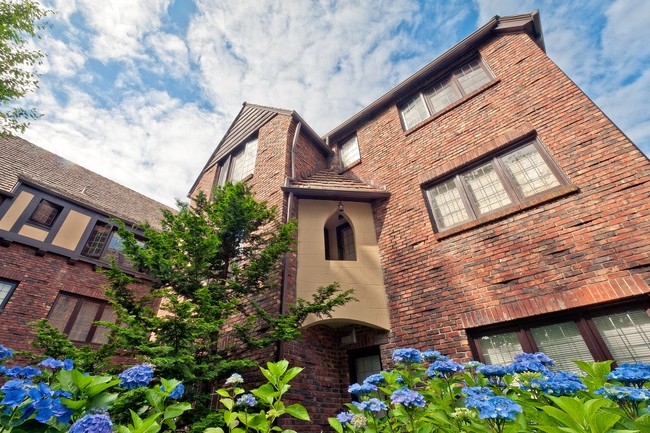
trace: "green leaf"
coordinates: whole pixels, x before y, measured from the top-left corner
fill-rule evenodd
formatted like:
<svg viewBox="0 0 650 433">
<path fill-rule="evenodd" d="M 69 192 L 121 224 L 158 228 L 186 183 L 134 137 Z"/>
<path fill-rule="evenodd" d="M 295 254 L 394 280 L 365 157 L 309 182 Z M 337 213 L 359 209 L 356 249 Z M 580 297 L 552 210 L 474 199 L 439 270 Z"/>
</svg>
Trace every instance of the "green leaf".
<svg viewBox="0 0 650 433">
<path fill-rule="evenodd" d="M 254 396 L 264 399 L 267 399 L 271 397 L 275 397 L 279 394 L 278 393 L 270 384 L 265 384 L 260 387 L 256 389 L 251 391 Z"/>
<path fill-rule="evenodd" d="M 283 382 L 287 383 L 294 378 L 302 371 L 303 371 L 303 368 L 299 367 L 293 367 L 289 369 L 288 369 L 282 378 Z"/>
<path fill-rule="evenodd" d="M 561 410 L 555 407 L 551 406 L 543 406 L 541 409 L 552 417 L 556 419 L 565 426 L 575 429 L 575 431 L 583 431 L 579 423 L 574 420 L 572 416 Z"/>
<path fill-rule="evenodd" d="M 185 412 L 192 408 L 191 404 L 186 402 L 181 403 L 177 403 L 169 406 L 165 408 L 163 418 L 166 419 L 172 418 L 176 418 Z"/>
<path fill-rule="evenodd" d="M 286 407 L 285 412 L 297 419 L 305 421 L 310 421 L 310 418 L 306 409 L 302 405 L 298 404 L 293 404 Z"/>
<path fill-rule="evenodd" d="M 328 418 L 328 422 L 331 427 L 338 433 L 343 433 L 343 427 L 339 420 L 335 418 Z"/>
<path fill-rule="evenodd" d="M 73 400 L 61 397 L 61 402 L 67 407 L 71 409 L 78 410 L 82 408 L 86 405 L 87 401 L 85 400 Z"/>
<path fill-rule="evenodd" d="M 615 414 L 603 412 L 599 412 L 592 415 L 588 420 L 589 428 L 592 433 L 599 433 L 606 432 L 618 422 L 621 418 L 621 416 Z"/>
<path fill-rule="evenodd" d="M 272 373 L 274 377 L 279 378 L 286 372 L 289 364 L 287 360 L 280 360 L 282 361 L 274 362 L 267 362 L 267 366 L 268 370 Z"/>
<path fill-rule="evenodd" d="M 642 431 L 650 431 L 650 415 L 646 414 L 644 414 L 636 419 L 635 421 L 635 425 Z"/>
<path fill-rule="evenodd" d="M 230 394 L 224 389 L 219 389 L 215 392 L 219 395 L 226 398 L 230 397 Z"/>
<path fill-rule="evenodd" d="M 220 400 L 221 404 L 223 404 L 224 407 L 229 410 L 232 410 L 234 406 L 234 401 L 230 398 L 224 398 Z"/>
<path fill-rule="evenodd" d="M 77 386 L 74 383 L 72 376 L 72 371 L 66 370 L 60 370 L 56 375 L 57 380 L 61 386 L 61 390 L 69 392 L 75 394 L 78 390 Z"/>
<path fill-rule="evenodd" d="M 87 409 L 100 408 L 106 408 L 111 406 L 115 402 L 119 395 L 118 393 L 101 393 L 89 399 L 88 398 Z"/>
<path fill-rule="evenodd" d="M 212 427 L 205 429 L 203 433 L 225 433 L 223 429 L 219 427 Z"/>
</svg>

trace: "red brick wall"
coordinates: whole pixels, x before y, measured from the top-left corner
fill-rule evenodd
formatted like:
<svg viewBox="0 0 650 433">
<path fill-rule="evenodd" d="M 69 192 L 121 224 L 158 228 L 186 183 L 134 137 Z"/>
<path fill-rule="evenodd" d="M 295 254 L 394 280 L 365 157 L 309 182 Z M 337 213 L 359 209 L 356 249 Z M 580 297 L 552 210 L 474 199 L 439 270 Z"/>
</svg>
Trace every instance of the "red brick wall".
<svg viewBox="0 0 650 433">
<path fill-rule="evenodd" d="M 195 187 L 191 193 L 191 197 L 193 198 L 200 192 L 204 192 L 207 197 L 211 197 L 212 189 L 214 185 L 216 174 L 218 168 L 218 164 L 215 164 L 209 169 L 204 173 L 202 173 Z"/>
<path fill-rule="evenodd" d="M 48 253 L 43 256 L 36 256 L 36 249 L 13 242 L 7 247 L 0 247 L 0 277 L 20 282 L 0 315 L 0 344 L 18 350 L 30 350 L 35 333 L 29 323 L 46 317 L 59 292 L 63 291 L 100 299 L 106 299 L 103 288 L 107 283 L 107 278 L 94 270 L 94 266 L 83 262 L 78 262 L 74 265 L 68 264 L 66 257 Z"/>
<path fill-rule="evenodd" d="M 499 36 L 479 49 L 499 82 L 407 134 L 403 131 L 396 106 L 385 110 L 358 130 L 362 162 L 351 171 L 360 178 L 387 185 L 391 200 L 374 205 L 376 227 L 390 305 L 393 335 L 388 349 L 403 347 L 434 348 L 462 360 L 471 356 L 464 328 L 478 326 L 648 293 L 650 257 L 650 181 L 649 161 L 525 34 Z M 419 184 L 476 159 L 518 137 L 534 131 L 578 191 L 440 240 L 433 231 Z"/>
</svg>

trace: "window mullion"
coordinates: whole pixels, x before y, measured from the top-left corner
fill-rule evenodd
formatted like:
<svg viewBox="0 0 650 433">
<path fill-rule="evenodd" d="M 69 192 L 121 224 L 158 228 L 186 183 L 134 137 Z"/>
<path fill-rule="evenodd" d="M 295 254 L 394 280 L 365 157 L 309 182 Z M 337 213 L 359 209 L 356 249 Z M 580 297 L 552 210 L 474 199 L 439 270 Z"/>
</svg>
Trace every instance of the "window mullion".
<svg viewBox="0 0 650 433">
<path fill-rule="evenodd" d="M 468 212 L 469 219 L 472 220 L 476 219 L 480 214 L 476 205 L 471 198 L 471 194 L 469 192 L 469 188 L 461 175 L 457 175 L 454 177 L 454 181 L 458 190 L 459 190 L 462 201 L 465 207 Z"/>
<path fill-rule="evenodd" d="M 449 78 L 448 82 L 456 92 L 458 96 L 458 100 L 462 99 L 466 94 L 463 89 L 458 80 L 455 73 L 452 73 Z"/>
<path fill-rule="evenodd" d="M 577 323 L 581 334 L 596 361 L 614 360 L 614 358 L 595 325 L 591 319 L 580 318 Z"/>
<path fill-rule="evenodd" d="M 94 337 L 97 327 L 95 324 L 96 321 L 100 321 L 102 317 L 104 309 L 105 308 L 107 304 L 103 303 L 98 303 L 99 307 L 96 314 L 92 324 L 90 326 L 85 342 L 87 343 L 91 343 Z"/>
<path fill-rule="evenodd" d="M 83 300 L 81 299 L 75 299 L 75 306 L 71 315 L 63 331 L 66 335 L 69 335 L 73 327 L 82 308 Z"/>
<path fill-rule="evenodd" d="M 499 157 L 497 157 L 492 160 L 493 166 L 497 175 L 508 195 L 513 203 L 519 203 L 525 200 L 525 196 L 524 198 L 519 191 L 515 186 L 515 182 L 505 166 Z"/>
<path fill-rule="evenodd" d="M 527 327 L 516 332 L 523 350 L 527 353 L 535 353 L 539 351 L 537 344 L 534 339 L 530 331 Z"/>
<path fill-rule="evenodd" d="M 567 184 L 568 180 L 563 172 L 559 167 L 556 162 L 551 156 L 546 148 L 540 142 L 538 138 L 536 138 L 531 142 L 538 153 L 556 178 L 560 184 Z"/>
<path fill-rule="evenodd" d="M 424 102 L 424 105 L 427 111 L 427 118 L 432 116 L 432 112 L 433 114 L 435 111 L 430 103 L 429 98 L 425 93 L 426 92 L 420 92 L 419 95 L 420 99 Z"/>
</svg>

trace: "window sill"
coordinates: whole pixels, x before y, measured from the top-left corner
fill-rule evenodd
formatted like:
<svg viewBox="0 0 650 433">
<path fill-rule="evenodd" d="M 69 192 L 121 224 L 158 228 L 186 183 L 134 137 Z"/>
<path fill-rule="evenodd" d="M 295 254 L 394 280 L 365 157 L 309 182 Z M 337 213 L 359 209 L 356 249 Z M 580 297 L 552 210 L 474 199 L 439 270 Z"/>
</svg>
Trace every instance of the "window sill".
<svg viewBox="0 0 650 433">
<path fill-rule="evenodd" d="M 499 83 L 501 80 L 497 78 L 484 85 L 478 89 L 471 93 L 458 100 L 445 108 L 405 131 L 404 132 L 405 136 L 408 136 L 413 133 L 437 119 L 443 116 L 449 112 L 455 109 L 469 100 L 480 94 Z"/>
<path fill-rule="evenodd" d="M 439 233 L 435 234 L 435 239 L 439 241 L 493 222 L 502 219 L 519 212 L 565 196 L 576 192 L 580 189 L 574 185 L 568 185 L 559 187 L 547 192 L 541 193 L 524 202 L 520 203 L 492 212 L 474 220 L 469 221 L 445 230 Z"/>
<path fill-rule="evenodd" d="M 361 164 L 361 160 L 359 159 L 354 162 L 342 168 L 337 172 L 340 174 L 341 174 Z"/>
</svg>

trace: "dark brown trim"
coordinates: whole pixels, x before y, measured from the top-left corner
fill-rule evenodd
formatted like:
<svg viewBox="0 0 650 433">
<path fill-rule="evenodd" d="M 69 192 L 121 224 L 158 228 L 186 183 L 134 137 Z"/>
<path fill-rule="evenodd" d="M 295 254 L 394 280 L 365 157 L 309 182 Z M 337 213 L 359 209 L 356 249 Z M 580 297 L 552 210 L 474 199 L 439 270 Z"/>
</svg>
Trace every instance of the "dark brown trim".
<svg viewBox="0 0 650 433">
<path fill-rule="evenodd" d="M 4 311 L 5 307 L 9 301 L 19 284 L 19 281 L 13 280 L 12 279 L 0 278 L 0 283 L 3 283 L 8 285 L 11 286 L 6 296 L 0 303 L 0 312 Z"/>
<path fill-rule="evenodd" d="M 294 187 L 283 186 L 281 189 L 286 192 L 291 192 L 297 197 L 305 199 L 317 199 L 338 200 L 355 201 L 368 202 L 376 200 L 386 199 L 390 197 L 390 192 L 357 190 L 346 190 L 326 189 L 316 188 Z"/>
<path fill-rule="evenodd" d="M 69 335 L 77 320 L 79 314 L 85 302 L 99 304 L 99 306 L 92 324 L 90 326 L 85 340 L 69 340 L 72 342 L 82 344 L 94 344 L 92 341 L 98 327 L 94 322 L 100 321 L 107 306 L 109 306 L 108 302 L 104 300 L 62 291 L 57 296 L 48 313 L 47 319 L 50 319 L 52 311 L 63 296 L 70 298 L 75 299 L 75 306 L 71 314 L 67 320 L 66 324 L 62 332 L 67 335 Z"/>
<path fill-rule="evenodd" d="M 467 52 L 475 49 L 489 37 L 493 34 L 517 32 L 526 32 L 543 49 L 543 37 L 539 17 L 539 11 L 531 13 L 504 17 L 495 16 L 488 22 L 450 49 L 418 71 L 350 118 L 326 134 L 325 140 L 337 141 L 338 137 L 346 135 L 351 131 L 358 129 L 361 124 L 372 117 L 378 112 L 392 105 L 406 96 L 415 92 L 424 85 L 430 77 L 449 67 Z"/>
</svg>

